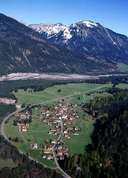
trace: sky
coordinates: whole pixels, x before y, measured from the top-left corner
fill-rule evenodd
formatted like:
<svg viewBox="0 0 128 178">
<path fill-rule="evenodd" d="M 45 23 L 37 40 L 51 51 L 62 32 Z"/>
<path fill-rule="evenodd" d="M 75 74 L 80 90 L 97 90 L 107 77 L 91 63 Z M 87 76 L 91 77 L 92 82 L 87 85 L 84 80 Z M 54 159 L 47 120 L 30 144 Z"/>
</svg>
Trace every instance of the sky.
<svg viewBox="0 0 128 178">
<path fill-rule="evenodd" d="M 111 29 L 119 33 L 120 33 L 124 34 L 128 36 L 128 0 L 0 0 L 0 12 L 12 17 L 22 22 L 27 24 L 38 23 L 62 23 L 68 25 L 83 20 L 91 20 L 97 22 L 98 22 L 106 27 Z"/>
</svg>

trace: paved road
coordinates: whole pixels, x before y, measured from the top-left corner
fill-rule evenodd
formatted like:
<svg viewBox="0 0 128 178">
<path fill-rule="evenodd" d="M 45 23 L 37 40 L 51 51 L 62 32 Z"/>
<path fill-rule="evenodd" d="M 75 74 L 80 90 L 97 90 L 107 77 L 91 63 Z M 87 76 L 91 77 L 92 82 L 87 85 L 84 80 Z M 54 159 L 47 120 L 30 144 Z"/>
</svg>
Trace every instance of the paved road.
<svg viewBox="0 0 128 178">
<path fill-rule="evenodd" d="M 71 178 L 71 176 L 70 176 L 65 172 L 64 171 L 59 165 L 58 162 L 55 151 L 54 152 L 54 148 L 53 147 L 52 151 L 55 163 L 58 169 L 63 176 L 65 178 Z"/>
<path fill-rule="evenodd" d="M 4 131 L 4 126 L 6 122 L 10 117 L 14 115 L 18 112 L 22 111 L 24 109 L 20 110 L 17 109 L 16 111 L 4 117 L 0 126 L 0 135 L 1 135 L 9 142 L 10 142 Z"/>
</svg>

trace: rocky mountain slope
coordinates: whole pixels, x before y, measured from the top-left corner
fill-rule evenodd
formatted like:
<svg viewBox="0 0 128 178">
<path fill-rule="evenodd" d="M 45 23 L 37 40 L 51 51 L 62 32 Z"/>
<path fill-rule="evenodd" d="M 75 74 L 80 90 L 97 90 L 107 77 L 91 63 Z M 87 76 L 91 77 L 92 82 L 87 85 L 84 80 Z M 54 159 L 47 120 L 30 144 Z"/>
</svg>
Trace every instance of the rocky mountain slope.
<svg viewBox="0 0 128 178">
<path fill-rule="evenodd" d="M 45 73 L 43 72 L 52 73 L 69 73 L 90 74 L 109 73 L 113 72 L 117 72 L 117 67 L 116 60 L 122 60 L 127 64 L 127 37 L 120 35 L 117 39 L 114 32 L 112 32 L 114 43 L 108 34 L 103 38 L 100 33 L 103 30 L 99 24 L 95 24 L 95 28 L 92 21 L 92 27 L 89 21 L 87 24 L 80 22 L 69 27 L 65 26 L 61 24 L 51 25 L 32 25 L 28 27 L 12 18 L 9 17 L 3 14 L 0 14 L 0 74 L 5 74 L 19 72 L 32 72 Z M 117 40 L 120 45 L 120 50 L 119 48 L 117 53 L 117 47 L 112 47 L 117 45 Z M 112 51 L 115 49 L 116 52 Z M 33 27 L 36 31 L 32 29 Z"/>
<path fill-rule="evenodd" d="M 107 28 L 98 23 L 90 21 L 80 21 L 80 22 L 73 24 L 69 26 L 66 26 L 62 24 L 50 24 L 48 25 L 44 24 L 40 24 L 28 25 L 32 28 L 37 31 L 41 34 L 43 38 L 47 39 L 50 43 L 54 44 L 58 44 L 60 46 L 65 46 L 70 50 L 76 55 L 79 57 L 84 57 L 88 59 L 93 59 L 101 61 L 114 62 L 122 62 L 128 64 L 128 37 L 120 34 L 118 34 Z"/>
</svg>

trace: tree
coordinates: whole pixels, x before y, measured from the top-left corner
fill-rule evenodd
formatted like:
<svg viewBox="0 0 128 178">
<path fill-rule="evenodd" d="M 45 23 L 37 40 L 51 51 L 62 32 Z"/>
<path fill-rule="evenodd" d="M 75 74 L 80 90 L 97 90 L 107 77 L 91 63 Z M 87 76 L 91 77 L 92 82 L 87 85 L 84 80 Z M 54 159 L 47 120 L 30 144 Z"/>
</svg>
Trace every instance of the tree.
<svg viewBox="0 0 128 178">
<path fill-rule="evenodd" d="M 63 90 L 60 89 L 58 89 L 57 92 L 59 93 Z"/>
</svg>

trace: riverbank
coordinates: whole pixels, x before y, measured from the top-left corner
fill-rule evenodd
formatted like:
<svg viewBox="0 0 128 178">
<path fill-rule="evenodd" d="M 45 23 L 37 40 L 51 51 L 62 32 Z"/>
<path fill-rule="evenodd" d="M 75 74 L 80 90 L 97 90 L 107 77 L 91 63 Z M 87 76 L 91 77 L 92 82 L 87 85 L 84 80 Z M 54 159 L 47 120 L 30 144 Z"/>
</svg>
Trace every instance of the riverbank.
<svg viewBox="0 0 128 178">
<path fill-rule="evenodd" d="M 72 74 L 56 73 L 51 74 L 45 73 L 40 73 L 42 74 L 36 73 L 12 73 L 10 74 L 1 76 L 0 79 L 0 81 L 7 81 L 24 80 L 29 80 L 27 79 L 33 80 L 38 79 L 55 80 L 75 80 L 73 81 L 82 80 L 95 80 L 103 78 L 114 77 L 121 77 L 125 76 L 124 77 L 128 76 L 128 74 L 114 74 L 98 75 L 88 75 Z"/>
</svg>

